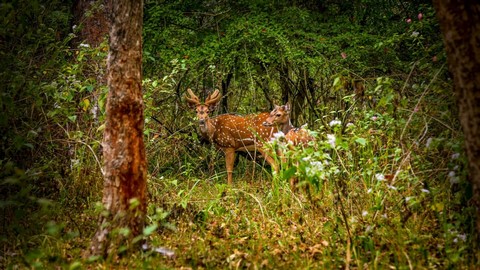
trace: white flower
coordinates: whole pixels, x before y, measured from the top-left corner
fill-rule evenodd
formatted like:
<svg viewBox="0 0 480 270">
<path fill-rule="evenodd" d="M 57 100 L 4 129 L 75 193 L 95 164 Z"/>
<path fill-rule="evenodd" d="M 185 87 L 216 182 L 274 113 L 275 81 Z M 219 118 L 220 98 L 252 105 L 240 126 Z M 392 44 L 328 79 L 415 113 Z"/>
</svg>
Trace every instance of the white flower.
<svg viewBox="0 0 480 270">
<path fill-rule="evenodd" d="M 367 190 L 367 194 L 370 194 L 372 192 L 372 188 L 370 188 Z"/>
<path fill-rule="evenodd" d="M 426 144 L 426 148 L 429 148 L 433 140 L 434 139 L 430 137 L 429 139 L 428 137 Z"/>
<path fill-rule="evenodd" d="M 426 193 L 430 193 L 431 192 L 427 189 L 421 189 L 422 192 Z"/>
<path fill-rule="evenodd" d="M 311 156 L 306 156 L 308 157 L 303 157 L 302 160 L 305 161 L 309 161 L 311 158 Z"/>
<path fill-rule="evenodd" d="M 405 198 L 405 201 L 408 202 L 415 197 L 411 196 L 409 196 Z"/>
<path fill-rule="evenodd" d="M 75 30 L 77 27 L 77 25 L 73 25 L 72 28 L 72 30 Z"/>
<path fill-rule="evenodd" d="M 456 236 L 464 242 L 466 241 L 466 234 L 459 234 Z"/>
<path fill-rule="evenodd" d="M 388 218 L 386 217 L 388 217 L 386 213 L 381 216 L 386 219 Z"/>
<path fill-rule="evenodd" d="M 271 142 L 278 141 L 280 139 L 285 137 L 285 134 L 281 131 L 277 131 L 279 132 L 274 133 L 272 138 L 270 140 Z"/>
<path fill-rule="evenodd" d="M 412 31 L 411 37 L 417 37 L 419 34 L 419 32 L 415 31 L 413 33 Z"/>
<path fill-rule="evenodd" d="M 350 122 L 346 124 L 346 127 L 350 127 L 354 126 L 354 124 Z"/>
<path fill-rule="evenodd" d="M 310 163 L 310 165 L 314 171 L 320 171 L 324 170 L 324 167 L 322 162 L 318 161 L 314 161 Z"/>
<path fill-rule="evenodd" d="M 322 162 L 320 161 L 312 161 L 311 163 L 310 161 L 310 166 L 307 166 L 306 169 L 307 176 L 312 177 L 316 175 L 318 175 L 324 170 L 324 166 Z"/>
<path fill-rule="evenodd" d="M 80 47 L 89 48 L 90 46 L 91 45 L 84 43 L 82 43 L 78 46 Z"/>
<path fill-rule="evenodd" d="M 388 188 L 395 190 L 397 190 L 397 188 L 395 186 L 391 185 L 387 185 Z"/>
<path fill-rule="evenodd" d="M 341 125 L 341 121 L 336 119 L 334 120 L 332 120 L 329 124 L 331 127 L 339 125 Z"/>
<path fill-rule="evenodd" d="M 285 137 L 285 134 L 281 131 L 279 131 L 275 133 L 272 135 L 276 138 L 280 138 Z"/>
<path fill-rule="evenodd" d="M 336 139 L 334 134 L 327 134 L 327 139 L 329 144 L 334 148 L 335 146 Z"/>
<path fill-rule="evenodd" d="M 458 159 L 460 155 L 459 153 L 454 153 L 453 155 L 452 153 L 451 159 Z"/>
<path fill-rule="evenodd" d="M 78 159 L 71 159 L 71 161 L 70 168 L 72 169 L 76 167 L 80 162 L 80 160 Z"/>
<path fill-rule="evenodd" d="M 460 181 L 459 177 L 457 177 L 455 171 L 450 171 L 448 174 L 449 181 L 451 185 L 461 182 Z"/>
<path fill-rule="evenodd" d="M 385 179 L 384 175 L 379 173 L 378 172 L 375 176 L 378 181 L 384 181 Z"/>
<path fill-rule="evenodd" d="M 450 184 L 452 185 L 460 182 L 460 181 L 459 177 L 453 177 L 449 179 Z"/>
<path fill-rule="evenodd" d="M 363 218 L 364 217 L 368 215 L 368 211 L 363 211 L 362 214 Z"/>
</svg>

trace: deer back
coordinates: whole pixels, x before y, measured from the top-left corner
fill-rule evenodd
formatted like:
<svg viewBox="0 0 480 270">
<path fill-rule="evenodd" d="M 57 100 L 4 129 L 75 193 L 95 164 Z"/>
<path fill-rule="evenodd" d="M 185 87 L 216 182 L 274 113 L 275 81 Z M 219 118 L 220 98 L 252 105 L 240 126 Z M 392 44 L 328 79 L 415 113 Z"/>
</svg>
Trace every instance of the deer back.
<svg viewBox="0 0 480 270">
<path fill-rule="evenodd" d="M 277 128 L 273 127 L 267 127 L 262 125 L 269 114 L 267 113 L 260 113 L 262 114 L 242 116 L 231 114 L 223 114 L 209 120 L 209 128 L 208 126 L 209 139 L 219 147 L 224 148 L 230 148 L 252 150 L 257 147 L 261 147 L 265 141 L 267 141 L 272 137 L 273 133 L 277 132 Z"/>
<path fill-rule="evenodd" d="M 299 145 L 303 146 L 307 146 L 309 142 L 314 140 L 314 139 L 305 128 L 293 128 L 285 135 L 285 139 L 289 142 L 290 142 L 295 146 Z"/>
</svg>

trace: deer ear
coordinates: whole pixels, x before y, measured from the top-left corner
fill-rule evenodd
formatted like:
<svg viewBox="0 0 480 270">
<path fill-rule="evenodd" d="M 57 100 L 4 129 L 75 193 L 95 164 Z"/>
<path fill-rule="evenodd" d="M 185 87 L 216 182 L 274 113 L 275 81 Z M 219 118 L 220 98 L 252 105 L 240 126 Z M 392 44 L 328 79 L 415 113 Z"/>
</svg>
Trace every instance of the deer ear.
<svg viewBox="0 0 480 270">
<path fill-rule="evenodd" d="M 289 113 L 291 109 L 290 103 L 286 103 L 283 107 L 285 111 Z"/>
<path fill-rule="evenodd" d="M 216 103 L 208 104 L 208 108 L 210 112 L 211 112 L 217 109 L 219 102 L 214 102 Z"/>
</svg>

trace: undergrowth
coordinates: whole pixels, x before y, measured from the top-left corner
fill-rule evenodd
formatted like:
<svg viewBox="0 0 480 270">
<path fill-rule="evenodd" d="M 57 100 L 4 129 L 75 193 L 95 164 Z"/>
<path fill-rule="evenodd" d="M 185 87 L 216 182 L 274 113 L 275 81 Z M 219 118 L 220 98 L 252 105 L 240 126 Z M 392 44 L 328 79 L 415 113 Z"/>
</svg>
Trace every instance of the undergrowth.
<svg viewBox="0 0 480 270">
<path fill-rule="evenodd" d="M 235 173 L 235 183 L 232 187 L 225 184 L 225 174 L 222 163 L 223 156 L 207 145 L 201 145 L 215 164 L 203 173 L 201 167 L 209 161 L 200 159 L 198 164 L 183 163 L 182 174 L 178 172 L 151 174 L 148 181 L 150 203 L 147 227 L 143 234 L 150 249 L 124 257 L 105 259 L 97 258 L 81 259 L 82 251 L 89 246 L 89 237 L 97 225 L 95 219 L 99 211 L 93 202 L 81 215 L 70 215 L 68 220 L 46 223 L 45 233 L 30 241 L 35 242 L 42 248 L 12 257 L 23 256 L 25 265 L 35 268 L 51 267 L 61 265 L 72 268 L 103 268 L 120 267 L 154 269 L 163 268 L 265 268 L 269 269 L 342 268 L 404 268 L 408 269 L 429 268 L 478 268 L 479 253 L 474 226 L 474 208 L 469 203 L 471 188 L 465 175 L 466 161 L 462 147 L 462 137 L 447 120 L 449 116 L 438 112 L 428 112 L 422 109 L 405 110 L 394 115 L 379 107 L 351 114 L 348 123 L 331 117 L 326 125 L 310 132 L 316 138 L 308 147 L 291 150 L 285 146 L 280 136 L 272 141 L 270 147 L 283 149 L 288 161 L 282 164 L 280 172 L 272 176 L 263 168 L 245 159 L 239 159 Z M 297 190 L 293 192 L 287 182 L 293 175 L 299 179 Z M 404 131 L 412 124 L 416 126 L 408 132 Z M 152 164 L 155 173 L 159 165 Z M 65 209 L 55 209 L 65 215 Z M 158 143 L 150 140 L 149 147 Z"/>
</svg>

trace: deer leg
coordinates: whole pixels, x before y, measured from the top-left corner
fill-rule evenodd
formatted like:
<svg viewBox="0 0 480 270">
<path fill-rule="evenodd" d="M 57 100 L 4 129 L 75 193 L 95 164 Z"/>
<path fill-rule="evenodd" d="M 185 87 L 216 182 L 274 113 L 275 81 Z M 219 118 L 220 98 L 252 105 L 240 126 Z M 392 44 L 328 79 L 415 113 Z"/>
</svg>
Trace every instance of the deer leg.
<svg viewBox="0 0 480 270">
<path fill-rule="evenodd" d="M 273 170 L 274 171 L 278 173 L 279 172 L 279 168 L 278 165 L 274 159 L 271 154 L 270 154 L 266 151 L 265 150 L 257 149 L 262 155 L 268 163 L 269 163 Z"/>
<path fill-rule="evenodd" d="M 235 150 L 232 148 L 227 148 L 229 149 L 225 149 L 226 161 L 227 180 L 228 184 L 231 185 L 232 183 L 233 176 L 233 172 L 235 157 Z"/>
<path fill-rule="evenodd" d="M 297 183 L 298 183 L 298 179 L 294 176 L 290 178 L 290 187 L 293 192 L 295 192 Z"/>
</svg>

